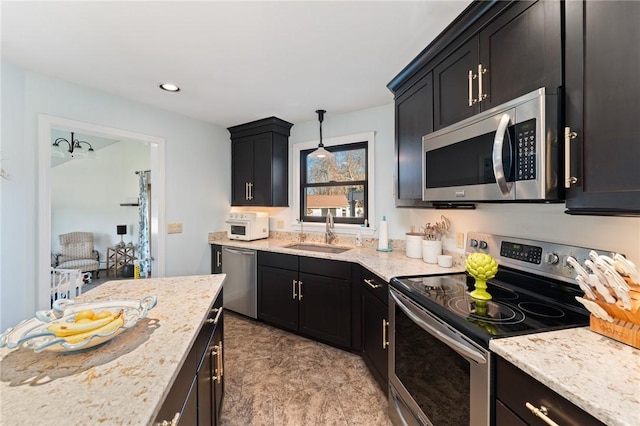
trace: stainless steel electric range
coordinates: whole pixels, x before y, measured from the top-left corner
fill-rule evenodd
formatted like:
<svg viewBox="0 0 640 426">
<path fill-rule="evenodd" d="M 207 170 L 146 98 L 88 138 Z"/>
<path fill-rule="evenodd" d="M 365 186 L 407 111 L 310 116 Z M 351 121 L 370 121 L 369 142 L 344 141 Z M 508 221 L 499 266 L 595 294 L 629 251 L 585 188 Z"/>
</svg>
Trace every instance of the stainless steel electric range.
<svg viewBox="0 0 640 426">
<path fill-rule="evenodd" d="M 490 254 L 498 261 L 499 271 L 495 278 L 488 282 L 488 292 L 493 296 L 490 301 L 475 300 L 468 295 L 474 288 L 473 278 L 463 273 L 434 276 L 399 277 L 391 280 L 389 299 L 390 333 L 389 378 L 390 416 L 395 425 L 459 425 L 486 426 L 492 424 L 492 355 L 489 350 L 490 339 L 588 325 L 588 312 L 574 299 L 583 293 L 575 282 L 575 273 L 565 260 L 570 256 L 582 263 L 588 256 L 590 249 L 539 241 L 469 232 L 466 253 L 483 252 Z"/>
</svg>

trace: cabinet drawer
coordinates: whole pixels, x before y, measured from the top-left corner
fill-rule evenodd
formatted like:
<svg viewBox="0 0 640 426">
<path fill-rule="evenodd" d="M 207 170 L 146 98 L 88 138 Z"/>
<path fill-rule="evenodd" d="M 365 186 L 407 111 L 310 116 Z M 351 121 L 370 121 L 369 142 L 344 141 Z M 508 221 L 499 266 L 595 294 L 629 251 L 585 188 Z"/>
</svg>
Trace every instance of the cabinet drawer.
<svg viewBox="0 0 640 426">
<path fill-rule="evenodd" d="M 526 424 L 545 426 L 545 422 L 531 412 L 526 406 L 527 402 L 537 408 L 544 406 L 547 410 L 547 415 L 550 419 L 563 426 L 573 426 L 604 425 L 604 424 L 521 370 L 510 363 L 497 356 L 496 369 L 496 397 L 508 408 L 524 420 Z M 497 411 L 497 415 L 501 414 Z"/>
<path fill-rule="evenodd" d="M 298 256 L 285 254 L 262 251 L 258 251 L 258 264 L 261 265 L 277 268 L 298 271 Z"/>
<path fill-rule="evenodd" d="M 328 277 L 349 280 L 351 279 L 351 263 L 338 261 L 306 257 L 301 256 L 299 259 L 299 271 L 302 272 Z"/>
<path fill-rule="evenodd" d="M 362 286 L 368 291 L 379 299 L 386 306 L 388 306 L 388 282 L 387 282 L 370 271 L 364 268 L 362 268 L 361 276 L 362 280 Z"/>
</svg>

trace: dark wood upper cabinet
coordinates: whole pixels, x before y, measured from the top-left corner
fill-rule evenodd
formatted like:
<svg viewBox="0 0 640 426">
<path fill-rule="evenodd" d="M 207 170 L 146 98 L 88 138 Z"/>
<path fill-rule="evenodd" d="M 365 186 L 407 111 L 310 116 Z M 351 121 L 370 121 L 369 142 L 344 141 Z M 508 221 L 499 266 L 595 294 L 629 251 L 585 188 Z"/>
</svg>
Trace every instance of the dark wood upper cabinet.
<svg viewBox="0 0 640 426">
<path fill-rule="evenodd" d="M 271 117 L 260 120 L 228 128 L 231 135 L 232 151 L 232 206 L 271 206 L 288 207 L 288 139 L 292 124 L 275 117 Z"/>
<path fill-rule="evenodd" d="M 558 87 L 562 85 L 561 1 L 508 1 L 475 1 L 387 86 L 395 94 L 396 207 L 433 207 L 432 203 L 422 201 L 422 136 L 460 121 L 541 87 Z"/>
<path fill-rule="evenodd" d="M 570 148 L 570 168 L 566 174 L 570 178 L 575 178 L 567 191 L 567 213 L 576 214 L 629 215 L 640 216 L 640 133 L 636 122 L 640 116 L 640 59 L 638 51 L 640 44 L 640 2 L 607 2 L 588 1 L 584 2 L 566 2 L 565 104 L 566 124 L 576 136 L 566 140 Z"/>
<path fill-rule="evenodd" d="M 478 33 L 471 36 L 434 68 L 434 131 L 447 126 L 482 111 L 489 109 L 541 87 L 559 87 L 562 83 L 561 18 L 561 3 L 557 1 L 518 1 L 501 10 L 486 23 Z"/>
<path fill-rule="evenodd" d="M 395 106 L 395 131 L 396 135 L 395 140 L 396 158 L 395 171 L 396 181 L 396 206 L 419 206 L 428 204 L 422 201 L 422 136 L 433 131 L 433 93 L 432 74 L 430 73 L 421 79 L 409 90 L 396 99 Z"/>
</svg>

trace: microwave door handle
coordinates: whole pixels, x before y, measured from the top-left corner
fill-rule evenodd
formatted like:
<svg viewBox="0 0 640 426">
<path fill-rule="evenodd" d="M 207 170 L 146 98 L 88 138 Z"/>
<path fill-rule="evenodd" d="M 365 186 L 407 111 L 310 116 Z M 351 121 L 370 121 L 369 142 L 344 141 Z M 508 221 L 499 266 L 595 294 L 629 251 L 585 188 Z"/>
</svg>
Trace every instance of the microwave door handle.
<svg viewBox="0 0 640 426">
<path fill-rule="evenodd" d="M 510 117 L 508 114 L 504 114 L 501 119 L 495 134 L 492 155 L 493 169 L 496 182 L 503 196 L 508 196 L 510 192 L 510 189 L 505 177 L 502 154 L 505 134 L 510 121 Z"/>
</svg>

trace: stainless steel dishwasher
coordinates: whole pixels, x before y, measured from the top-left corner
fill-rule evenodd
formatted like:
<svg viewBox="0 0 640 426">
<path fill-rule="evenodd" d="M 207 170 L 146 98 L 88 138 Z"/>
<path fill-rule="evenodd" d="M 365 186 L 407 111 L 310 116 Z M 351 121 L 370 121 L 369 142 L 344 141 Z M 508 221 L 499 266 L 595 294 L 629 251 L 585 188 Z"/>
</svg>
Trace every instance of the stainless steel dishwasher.
<svg viewBox="0 0 640 426">
<path fill-rule="evenodd" d="M 227 275 L 224 284 L 224 308 L 247 316 L 253 318 L 257 318 L 257 256 L 255 250 L 232 248 L 224 246 L 222 249 L 222 272 Z"/>
</svg>

